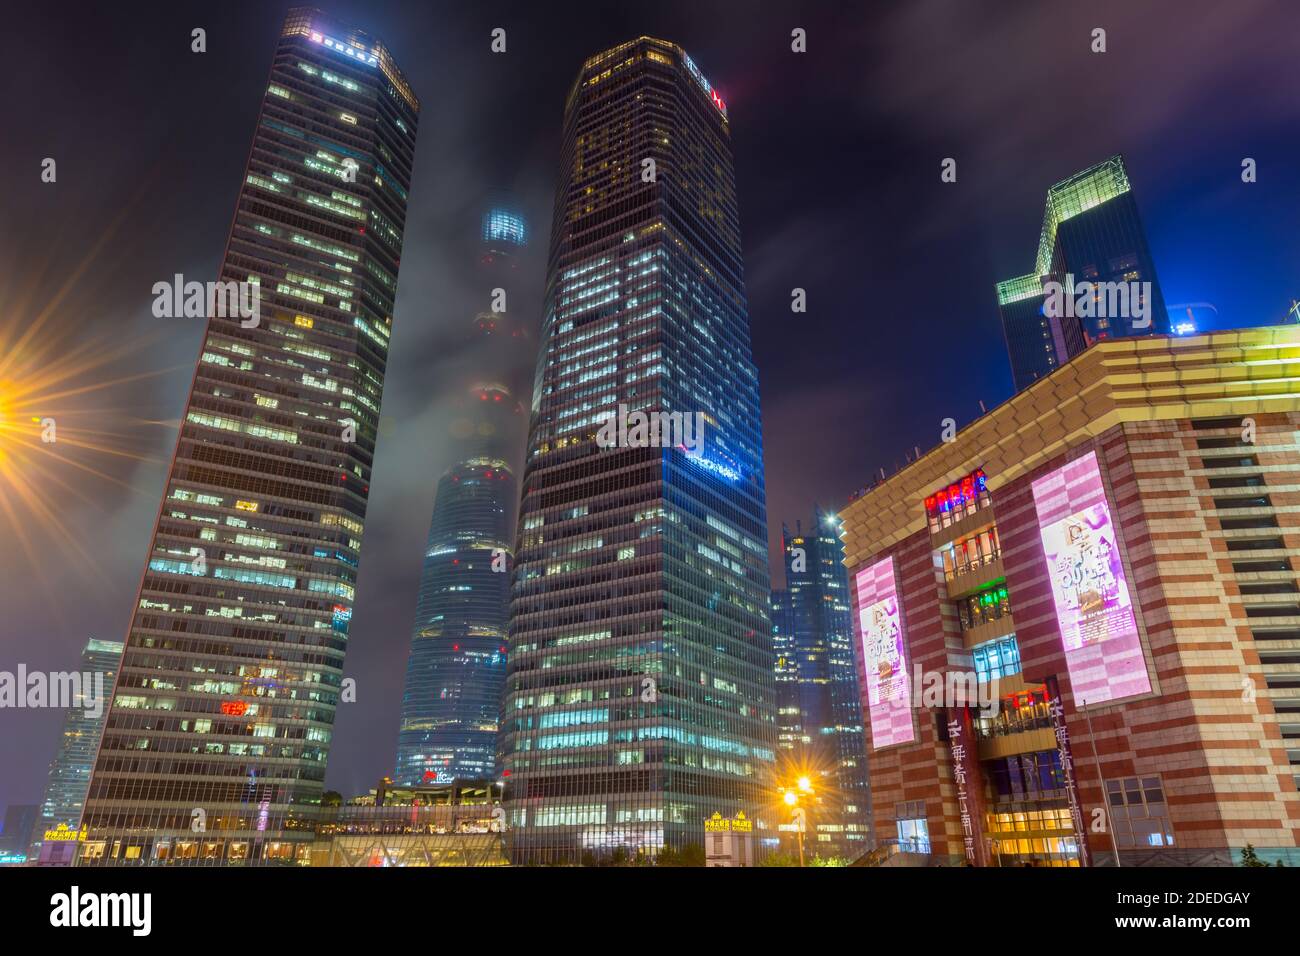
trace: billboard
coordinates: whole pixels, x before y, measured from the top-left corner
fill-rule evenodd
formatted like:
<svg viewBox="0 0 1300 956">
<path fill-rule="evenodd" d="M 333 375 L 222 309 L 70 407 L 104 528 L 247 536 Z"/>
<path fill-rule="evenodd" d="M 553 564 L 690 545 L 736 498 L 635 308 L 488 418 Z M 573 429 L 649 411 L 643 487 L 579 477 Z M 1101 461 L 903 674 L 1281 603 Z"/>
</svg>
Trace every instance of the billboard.
<svg viewBox="0 0 1300 956">
<path fill-rule="evenodd" d="M 873 749 L 914 742 L 915 736 L 909 696 L 908 660 L 901 608 L 897 592 L 894 560 L 891 556 L 859 571 L 855 577 L 856 605 L 858 612 L 858 636 L 862 654 Z"/>
<path fill-rule="evenodd" d="M 1032 486 L 1042 546 L 1053 594 L 1058 627 L 1076 700 L 1092 705 L 1148 693 L 1152 689 L 1137 629 L 1131 595 L 1122 565 L 1118 535 L 1111 514 L 1094 451 L 1034 481 Z"/>
</svg>

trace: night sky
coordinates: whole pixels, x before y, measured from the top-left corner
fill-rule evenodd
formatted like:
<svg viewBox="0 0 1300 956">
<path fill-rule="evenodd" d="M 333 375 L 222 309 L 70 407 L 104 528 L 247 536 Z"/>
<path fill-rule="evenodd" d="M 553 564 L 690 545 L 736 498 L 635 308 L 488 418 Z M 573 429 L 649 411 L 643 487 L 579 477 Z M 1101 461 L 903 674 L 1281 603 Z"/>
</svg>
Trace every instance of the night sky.
<svg viewBox="0 0 1300 956">
<path fill-rule="evenodd" d="M 352 796 L 390 770 L 423 543 L 445 452 L 452 391 L 467 360 L 464 329 L 486 300 L 472 268 L 479 217 L 490 188 L 513 190 L 533 229 L 512 311 L 538 323 L 564 97 L 585 57 L 643 33 L 681 43 L 729 104 L 755 357 L 761 375 L 770 529 L 810 514 L 814 502 L 837 508 L 880 467 L 893 471 L 913 445 L 934 446 L 946 416 L 963 425 L 1011 395 L 1011 380 L 992 286 L 1032 268 L 1047 186 L 1114 153 L 1124 153 L 1167 303 L 1213 302 L 1215 328 L 1277 323 L 1300 292 L 1300 98 L 1295 47 L 1300 9 L 1283 2 L 1056 3 L 894 2 L 377 3 L 321 4 L 386 41 L 423 104 L 387 383 L 347 669 L 360 698 L 339 708 L 327 784 Z M 174 275 L 215 278 L 286 3 L 266 3 L 26 4 L 7 12 L 0 99 L 4 104 L 0 174 L 0 355 L 35 369 L 85 361 L 60 387 L 96 387 L 52 402 L 61 428 L 101 432 L 104 451 L 62 447 L 44 463 L 38 490 L 70 536 L 20 507 L 0 515 L 0 670 L 72 670 L 88 637 L 123 640 L 203 331 L 202 320 L 153 318 L 151 286 Z M 0 804 L 39 802 L 64 714 L 58 711 L 0 710 Z M 794 286 L 808 290 L 808 314 L 790 313 Z M 207 29 L 207 53 L 190 52 L 190 29 Z M 957 158 L 958 182 L 940 182 L 942 158 Z M 57 159 L 57 183 L 40 183 L 42 158 Z M 507 29 L 507 53 L 490 53 L 490 31 Z M 808 53 L 790 52 L 792 28 L 807 30 Z M 1258 183 L 1241 183 L 1242 158 L 1258 161 Z M 1090 52 L 1091 29 L 1107 29 L 1107 53 Z"/>
</svg>

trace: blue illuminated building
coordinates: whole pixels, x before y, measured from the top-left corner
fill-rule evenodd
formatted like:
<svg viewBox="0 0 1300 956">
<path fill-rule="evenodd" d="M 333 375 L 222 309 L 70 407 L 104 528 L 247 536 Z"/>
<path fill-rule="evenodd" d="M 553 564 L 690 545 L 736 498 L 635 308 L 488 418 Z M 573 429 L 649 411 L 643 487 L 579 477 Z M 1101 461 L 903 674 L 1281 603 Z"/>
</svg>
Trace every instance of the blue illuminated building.
<svg viewBox="0 0 1300 956">
<path fill-rule="evenodd" d="M 519 862 L 559 862 L 659 852 L 703 843 L 705 818 L 743 812 L 775 828 L 771 805 L 776 728 L 758 378 L 751 351 L 729 122 L 723 99 L 678 45 L 642 36 L 592 57 L 582 67 L 568 98 L 520 514 L 518 563 L 512 587 L 510 655 L 502 732 L 507 814 Z M 672 445 L 601 444 L 596 434 L 621 405 L 638 412 L 705 416 L 704 441 L 697 455 Z M 654 182 L 642 177 L 643 160 L 655 161 Z"/>
<path fill-rule="evenodd" d="M 871 804 L 866 743 L 854 657 L 851 603 L 838 517 L 815 507 L 812 524 L 805 530 L 798 521 L 793 532 L 783 525 L 782 535 L 786 588 L 773 592 L 774 640 L 777 652 L 775 671 L 780 707 L 781 747 L 791 753 L 792 765 L 816 779 L 817 804 L 809 814 L 811 849 L 816 855 L 855 858 L 872 846 Z"/>
</svg>

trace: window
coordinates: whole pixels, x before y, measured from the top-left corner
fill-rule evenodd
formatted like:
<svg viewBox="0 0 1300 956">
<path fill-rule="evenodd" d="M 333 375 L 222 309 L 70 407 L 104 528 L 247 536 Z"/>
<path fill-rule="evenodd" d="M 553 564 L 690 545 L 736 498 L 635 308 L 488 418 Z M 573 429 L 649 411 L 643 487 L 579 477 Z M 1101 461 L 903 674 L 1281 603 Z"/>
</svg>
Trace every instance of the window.
<svg viewBox="0 0 1300 956">
<path fill-rule="evenodd" d="M 1118 848 L 1156 847 L 1175 846 L 1175 840 L 1160 776 L 1149 776 L 1107 781 L 1108 809 Z"/>
<path fill-rule="evenodd" d="M 1004 584 L 989 588 L 968 597 L 963 598 L 957 602 L 961 630 L 968 630 L 997 619 L 1010 615 L 1011 609 L 1008 592 Z"/>
<path fill-rule="evenodd" d="M 977 680 L 981 683 L 1004 678 L 1020 672 L 1021 666 L 1017 640 L 1014 635 L 976 646 L 972 651 Z"/>
<path fill-rule="evenodd" d="M 901 852 L 922 853 L 931 853 L 931 847 L 923 800 L 896 804 L 896 829 L 899 848 Z"/>
</svg>

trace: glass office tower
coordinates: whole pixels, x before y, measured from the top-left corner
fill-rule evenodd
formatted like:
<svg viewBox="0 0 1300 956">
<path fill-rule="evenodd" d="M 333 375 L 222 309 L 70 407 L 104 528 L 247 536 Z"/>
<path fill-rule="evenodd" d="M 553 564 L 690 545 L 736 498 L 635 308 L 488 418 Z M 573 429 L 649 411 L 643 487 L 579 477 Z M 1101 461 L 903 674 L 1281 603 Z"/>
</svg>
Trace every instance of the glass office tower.
<svg viewBox="0 0 1300 956">
<path fill-rule="evenodd" d="M 83 650 L 80 671 L 84 675 L 103 674 L 104 709 L 98 716 L 88 713 L 83 699 L 76 700 L 66 714 L 58 750 L 50 766 L 46 791 L 41 807 L 41 818 L 34 831 L 31 858 L 47 861 L 52 852 L 64 863 L 63 856 L 75 847 L 70 843 L 51 847 L 43 854 L 44 832 L 58 830 L 61 825 L 74 833 L 78 829 L 92 769 L 124 646 L 121 642 L 104 641 L 91 638 Z"/>
<path fill-rule="evenodd" d="M 523 407 L 508 383 L 517 353 L 529 339 L 510 307 L 503 312 L 478 312 L 472 328 L 474 371 L 488 378 L 467 388 L 451 426 L 456 460 L 439 481 L 425 554 L 403 698 L 394 780 L 399 787 L 496 776 L 498 724 L 506 671 L 510 576 L 513 565 L 518 470 L 526 428 Z M 492 289 L 506 290 L 509 307 L 518 254 L 527 240 L 524 218 L 504 205 L 494 205 L 483 217 L 478 275 L 486 298 Z"/>
<path fill-rule="evenodd" d="M 261 291 L 258 323 L 211 316 L 179 435 L 85 808 L 81 864 L 199 864 L 294 863 L 304 859 L 320 799 L 343 668 L 370 482 L 415 143 L 418 101 L 380 41 L 311 9 L 290 10 L 276 46 L 219 279 L 256 284 Z"/>
<path fill-rule="evenodd" d="M 778 746 L 781 750 L 794 752 L 802 745 L 803 732 L 799 694 L 797 656 L 795 640 L 795 620 L 788 590 L 772 588 L 770 600 L 774 658 L 774 672 L 777 712 Z"/>
<path fill-rule="evenodd" d="M 807 809 L 808 851 L 821 856 L 857 857 L 873 846 L 867 756 L 858 683 L 853 654 L 853 634 L 850 597 L 838 516 L 815 507 L 812 524 L 806 531 L 798 521 L 793 533 L 783 524 L 782 533 L 786 587 L 772 603 L 782 633 L 776 675 L 781 702 L 783 747 L 791 752 L 787 776 L 806 773 L 814 780 L 815 802 Z"/>
<path fill-rule="evenodd" d="M 997 294 L 1016 390 L 1020 391 L 1097 341 L 1108 338 L 1169 333 L 1169 317 L 1123 158 L 1116 155 L 1049 188 L 1034 273 L 997 283 Z M 1150 283 L 1149 314 L 1142 320 L 1133 315 L 1076 317 L 1045 308 L 1044 285 L 1051 280 L 1062 285 L 1068 295 L 1079 283 Z"/>
<path fill-rule="evenodd" d="M 728 118 L 725 104 L 684 50 L 671 43 L 642 36 L 586 60 L 568 96 L 520 517 L 502 741 L 512 852 L 518 861 L 561 861 L 703 844 L 703 821 L 714 812 L 766 816 L 776 736 L 758 378 L 751 354 Z M 645 436 L 599 437 L 622 411 L 670 413 L 705 424 L 703 443 L 685 442 L 680 427 Z"/>
</svg>

